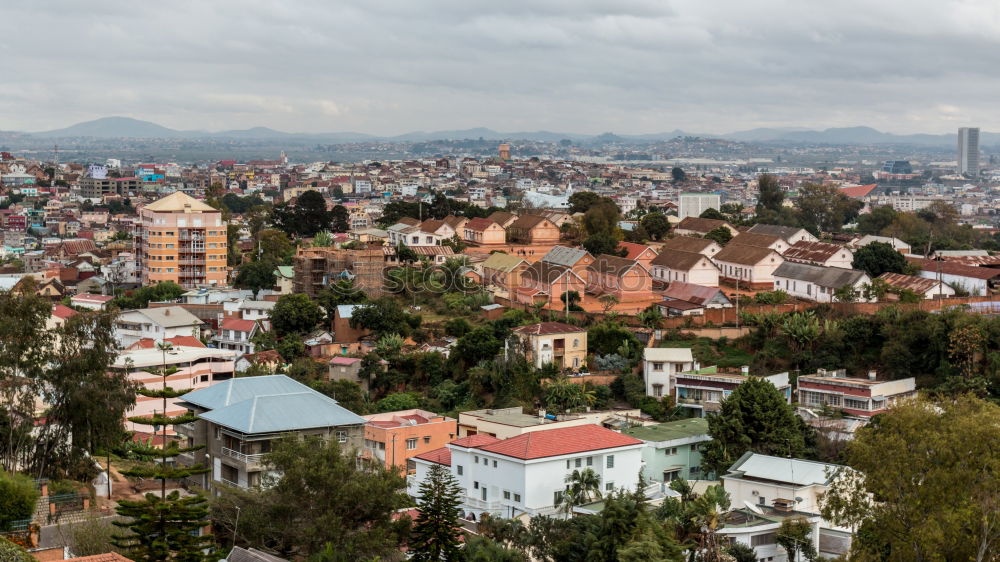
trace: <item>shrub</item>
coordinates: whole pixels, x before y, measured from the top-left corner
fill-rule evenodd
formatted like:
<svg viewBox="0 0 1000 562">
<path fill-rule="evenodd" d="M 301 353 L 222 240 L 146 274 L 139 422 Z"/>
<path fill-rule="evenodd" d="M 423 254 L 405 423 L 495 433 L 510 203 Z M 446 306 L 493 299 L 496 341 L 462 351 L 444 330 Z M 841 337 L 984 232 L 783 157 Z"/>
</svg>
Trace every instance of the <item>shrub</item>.
<svg viewBox="0 0 1000 562">
<path fill-rule="evenodd" d="M 30 518 L 34 512 L 36 502 L 39 496 L 33 480 L 27 476 L 0 471 L 0 530 L 9 530 L 12 522 Z"/>
</svg>

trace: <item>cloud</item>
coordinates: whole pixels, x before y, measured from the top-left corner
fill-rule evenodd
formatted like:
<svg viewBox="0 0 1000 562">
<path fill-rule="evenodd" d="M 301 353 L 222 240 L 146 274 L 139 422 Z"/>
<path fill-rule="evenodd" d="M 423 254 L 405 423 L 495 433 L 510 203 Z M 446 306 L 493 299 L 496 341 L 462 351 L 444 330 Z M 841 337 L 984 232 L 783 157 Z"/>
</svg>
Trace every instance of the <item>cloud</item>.
<svg viewBox="0 0 1000 562">
<path fill-rule="evenodd" d="M 381 134 L 479 126 L 508 130 L 641 133 L 683 129 L 696 132 L 725 132 L 759 126 L 871 126 L 895 132 L 949 132 L 962 123 L 1000 130 L 1000 119 L 991 112 L 999 79 L 992 70 L 1000 61 L 1000 4 L 990 0 L 845 0 L 834 4 L 785 0 L 687 2 L 683 0 L 515 0 L 487 3 L 442 0 L 369 2 L 365 0 L 277 2 L 265 0 L 184 0 L 164 5 L 120 0 L 52 0 L 6 5 L 0 27 L 0 130 L 45 130 L 107 115 L 131 115 L 180 129 L 232 129 L 267 126 L 288 131 L 323 132 L 350 130 Z"/>
</svg>

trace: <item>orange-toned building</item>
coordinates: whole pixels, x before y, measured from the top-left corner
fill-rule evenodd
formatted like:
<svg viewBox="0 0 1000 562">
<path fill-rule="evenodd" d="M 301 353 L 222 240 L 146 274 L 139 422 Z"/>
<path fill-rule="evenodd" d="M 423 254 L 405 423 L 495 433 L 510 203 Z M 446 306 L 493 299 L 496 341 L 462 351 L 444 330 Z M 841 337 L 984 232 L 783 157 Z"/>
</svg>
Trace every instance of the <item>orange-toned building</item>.
<svg viewBox="0 0 1000 562">
<path fill-rule="evenodd" d="M 443 447 L 457 437 L 457 420 L 419 409 L 413 409 L 362 416 L 368 421 L 365 427 L 365 455 L 384 462 L 387 468 L 394 466 L 405 468 L 409 459 L 417 455 Z"/>
<path fill-rule="evenodd" d="M 172 281 L 186 288 L 213 285 L 226 285 L 228 272 L 227 261 L 227 226 L 220 211 L 182 192 L 175 192 L 155 202 L 145 206 L 139 211 L 140 221 L 135 231 L 136 257 L 141 272 L 143 284 L 153 284 L 164 281 Z"/>
</svg>

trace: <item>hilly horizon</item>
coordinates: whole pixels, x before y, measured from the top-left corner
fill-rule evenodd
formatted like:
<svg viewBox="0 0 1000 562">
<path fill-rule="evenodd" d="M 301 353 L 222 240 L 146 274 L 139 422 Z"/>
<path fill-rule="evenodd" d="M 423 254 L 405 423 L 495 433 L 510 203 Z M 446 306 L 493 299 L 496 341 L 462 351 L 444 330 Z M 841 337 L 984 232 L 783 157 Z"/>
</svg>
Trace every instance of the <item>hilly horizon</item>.
<svg viewBox="0 0 1000 562">
<path fill-rule="evenodd" d="M 830 128 L 818 130 L 801 127 L 758 128 L 719 135 L 687 132 L 678 129 L 669 132 L 642 134 L 624 134 L 604 133 L 596 135 L 545 131 L 500 132 L 484 127 L 457 130 L 427 131 L 414 131 L 392 136 L 382 136 L 356 132 L 292 133 L 261 126 L 244 129 L 219 131 L 189 131 L 173 129 L 151 122 L 128 117 L 112 116 L 79 123 L 64 128 L 25 134 L 38 138 L 148 138 L 171 139 L 219 138 L 253 140 L 306 140 L 336 143 L 384 140 L 406 142 L 421 142 L 437 140 L 458 140 L 482 138 L 488 140 L 526 140 L 542 142 L 556 142 L 563 139 L 578 141 L 622 140 L 643 141 L 661 141 L 683 136 L 723 139 L 744 142 L 788 142 L 830 144 L 909 144 L 925 146 L 948 146 L 954 144 L 956 136 L 952 134 L 918 134 L 900 135 L 884 132 L 865 126 Z M 982 145 L 1000 144 L 1000 133 L 981 132 L 980 141 Z"/>
</svg>

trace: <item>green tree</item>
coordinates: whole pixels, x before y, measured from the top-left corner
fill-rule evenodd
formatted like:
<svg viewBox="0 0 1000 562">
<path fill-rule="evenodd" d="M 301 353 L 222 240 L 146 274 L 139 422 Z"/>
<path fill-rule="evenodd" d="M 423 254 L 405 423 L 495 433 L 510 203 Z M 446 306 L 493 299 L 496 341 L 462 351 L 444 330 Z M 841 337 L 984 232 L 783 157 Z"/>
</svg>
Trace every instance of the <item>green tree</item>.
<svg viewBox="0 0 1000 562">
<path fill-rule="evenodd" d="M 847 284 L 835 289 L 833 295 L 836 302 L 844 302 L 848 303 L 857 301 L 860 292 L 852 285 Z"/>
<path fill-rule="evenodd" d="M 445 333 L 450 336 L 457 337 L 461 337 L 468 333 L 472 328 L 468 321 L 460 317 L 456 317 L 445 323 Z"/>
<path fill-rule="evenodd" d="M 796 204 L 804 226 L 811 231 L 839 232 L 844 224 L 857 218 L 863 203 L 848 197 L 838 187 L 831 185 L 807 183 L 801 186 Z"/>
<path fill-rule="evenodd" d="M 645 230 L 651 239 L 656 240 L 662 240 L 669 232 L 671 228 L 669 221 L 663 213 L 659 212 L 649 212 L 641 218 L 640 224 Z"/>
<path fill-rule="evenodd" d="M 702 455 L 702 466 L 706 473 L 722 474 L 747 451 L 785 457 L 798 457 L 804 453 L 805 441 L 799 420 L 781 392 L 770 382 L 762 378 L 750 377 L 732 392 L 729 397 L 724 399 L 718 412 L 708 414 L 709 433 L 713 439 L 704 447 Z"/>
<path fill-rule="evenodd" d="M 0 531 L 9 531 L 11 522 L 31 519 L 35 509 L 35 504 L 39 494 L 32 479 L 27 476 L 0 471 Z"/>
<path fill-rule="evenodd" d="M 726 226 L 720 226 L 706 233 L 705 238 L 712 240 L 722 246 L 726 245 L 733 237 L 731 232 Z"/>
<path fill-rule="evenodd" d="M 362 415 L 368 413 L 368 404 L 365 393 L 360 385 L 354 381 L 341 379 L 328 381 L 322 380 L 314 380 L 309 384 L 313 389 L 337 401 L 343 407 L 357 414 Z"/>
<path fill-rule="evenodd" d="M 480 536 L 470 536 L 465 540 L 463 552 L 465 562 L 528 562 L 527 557 L 519 551 L 506 548 L 494 540 Z"/>
<path fill-rule="evenodd" d="M 160 494 L 147 493 L 142 500 L 120 500 L 115 512 L 127 519 L 112 523 L 128 532 L 114 537 L 112 544 L 137 560 L 210 560 L 214 542 L 212 535 L 200 535 L 200 530 L 208 524 L 207 498 L 198 493 L 182 497 L 178 491 L 167 492 L 167 481 L 183 479 L 210 471 L 207 467 L 174 465 L 167 461 L 202 447 L 181 447 L 177 440 L 167 439 L 167 426 L 196 422 L 198 417 L 192 414 L 170 416 L 166 415 L 168 399 L 179 398 L 190 391 L 175 390 L 167 385 L 167 377 L 175 371 L 166 367 L 166 354 L 173 346 L 168 343 L 159 343 L 158 348 L 164 358 L 160 371 L 163 386 L 158 390 L 138 389 L 140 395 L 161 400 L 161 408 L 150 416 L 140 416 L 127 418 L 135 424 L 150 426 L 154 434 L 162 427 L 161 446 L 147 445 L 133 445 L 133 450 L 142 457 L 159 459 L 154 465 L 140 465 L 121 472 L 127 476 L 160 481 Z"/>
<path fill-rule="evenodd" d="M 815 562 L 818 554 L 812 540 L 812 525 L 804 518 L 791 518 L 783 520 L 776 534 L 776 543 L 786 550 L 789 562 L 797 562 L 799 552 L 808 562 Z"/>
<path fill-rule="evenodd" d="M 703 218 L 726 221 L 728 218 L 715 208 L 708 208 L 699 215 L 700 218 Z"/>
<path fill-rule="evenodd" d="M 893 224 L 896 219 L 897 213 L 891 206 L 877 206 L 868 213 L 859 215 L 857 223 L 857 231 L 863 234 L 878 235 L 883 233 Z"/>
<path fill-rule="evenodd" d="M 365 304 L 368 300 L 366 293 L 360 289 L 356 288 L 351 280 L 342 279 L 323 288 L 316 296 L 316 300 L 325 312 L 326 316 L 325 323 L 328 326 L 332 326 L 336 309 L 338 305 Z"/>
<path fill-rule="evenodd" d="M 783 190 L 779 184 L 776 177 L 770 174 L 763 174 L 758 177 L 758 183 L 759 193 L 757 205 L 757 214 L 760 215 L 763 210 L 768 210 L 777 213 L 781 211 L 785 195 Z"/>
<path fill-rule="evenodd" d="M 925 560 L 991 560 L 1000 548 L 1000 453 L 994 445 L 1000 440 L 1000 406 L 969 396 L 935 402 L 921 399 L 898 403 L 868 426 L 859 429 L 844 453 L 849 469 L 842 469 L 835 477 L 821 504 L 823 516 L 833 522 L 858 527 L 851 554 L 852 559 L 896 561 Z"/>
<path fill-rule="evenodd" d="M 387 396 L 378 401 L 375 405 L 375 409 L 379 412 L 386 412 L 416 409 L 420 407 L 419 395 L 414 393 L 394 393 Z"/>
<path fill-rule="evenodd" d="M 488 326 L 480 326 L 463 336 L 456 342 L 452 355 L 463 361 L 466 366 L 474 366 L 480 362 L 494 358 L 501 350 L 503 342 L 497 339 L 493 329 Z"/>
<path fill-rule="evenodd" d="M 273 229 L 264 229 L 259 232 L 257 236 L 257 247 L 254 256 L 257 261 L 268 262 L 274 265 L 288 264 L 295 251 L 295 246 L 287 234 L 281 230 Z"/>
<path fill-rule="evenodd" d="M 410 543 L 411 559 L 420 562 L 457 560 L 461 558 L 460 542 L 461 528 L 459 521 L 462 490 L 448 469 L 441 465 L 434 464 L 419 487 L 420 491 L 417 503 L 419 514 L 414 524 Z"/>
<path fill-rule="evenodd" d="M 271 262 L 267 261 L 254 261 L 243 264 L 239 267 L 234 282 L 234 286 L 238 288 L 252 290 L 255 294 L 264 289 L 271 289 L 275 287 L 276 281 L 275 265 Z"/>
<path fill-rule="evenodd" d="M 686 181 L 687 177 L 686 173 L 682 168 L 678 167 L 674 167 L 671 169 L 672 183 L 678 183 Z"/>
<path fill-rule="evenodd" d="M 175 283 L 168 281 L 155 284 L 157 285 L 142 287 L 135 290 L 129 295 L 118 295 L 110 303 L 110 305 L 124 310 L 132 309 L 145 308 L 152 301 L 156 302 L 171 301 L 176 300 L 187 291 L 183 288 Z"/>
<path fill-rule="evenodd" d="M 619 221 L 621 220 L 621 214 L 617 205 L 612 201 L 608 199 L 603 199 L 590 207 L 585 213 L 583 219 L 583 227 L 589 238 L 599 235 L 616 239 L 620 239 Z"/>
<path fill-rule="evenodd" d="M 353 329 L 362 328 L 370 331 L 378 338 L 388 334 L 398 334 L 404 336 L 408 335 L 410 329 L 407 314 L 396 301 L 390 298 L 382 298 L 370 302 L 361 307 L 354 310 L 349 323 Z"/>
<path fill-rule="evenodd" d="M 350 214 L 347 208 L 341 205 L 335 205 L 330 212 L 330 219 L 332 230 L 339 233 L 347 232 L 350 228 Z"/>
<path fill-rule="evenodd" d="M 360 460 L 352 451 L 343 451 L 335 439 L 323 440 L 316 437 L 279 439 L 265 459 L 265 485 L 257 489 L 225 488 L 212 502 L 212 520 L 219 533 L 230 536 L 237 532 L 236 543 L 246 545 L 266 545 L 268 549 L 286 558 L 319 556 L 326 551 L 336 553 L 325 560 L 349 561 L 392 558 L 410 521 L 393 521 L 395 511 L 411 503 L 405 492 L 405 478 L 399 471 L 385 468 L 384 463 Z"/>
<path fill-rule="evenodd" d="M 581 213 L 586 213 L 590 207 L 596 204 L 604 198 L 599 195 L 591 191 L 579 191 L 569 195 L 568 200 L 569 207 L 567 210 L 570 214 Z"/>
<path fill-rule="evenodd" d="M 852 268 L 863 271 L 868 274 L 870 278 L 874 279 L 887 272 L 898 273 L 903 273 L 907 266 L 907 262 L 904 256 L 894 249 L 891 244 L 880 242 L 873 242 L 855 251 Z"/>
<path fill-rule="evenodd" d="M 620 256 L 623 252 L 618 249 L 620 240 L 613 235 L 602 233 L 597 233 L 589 236 L 584 240 L 582 246 L 594 256 L 598 256 L 604 254 L 616 256 Z"/>
<path fill-rule="evenodd" d="M 271 312 L 270 319 L 273 328 L 278 335 L 282 337 L 292 334 L 307 334 L 323 320 L 323 313 L 317 304 L 305 294 L 291 294 L 280 297 Z"/>
</svg>

